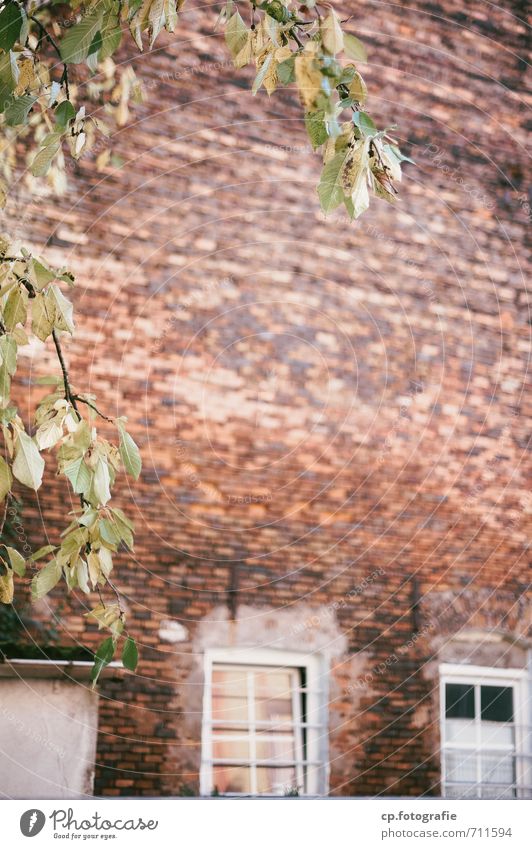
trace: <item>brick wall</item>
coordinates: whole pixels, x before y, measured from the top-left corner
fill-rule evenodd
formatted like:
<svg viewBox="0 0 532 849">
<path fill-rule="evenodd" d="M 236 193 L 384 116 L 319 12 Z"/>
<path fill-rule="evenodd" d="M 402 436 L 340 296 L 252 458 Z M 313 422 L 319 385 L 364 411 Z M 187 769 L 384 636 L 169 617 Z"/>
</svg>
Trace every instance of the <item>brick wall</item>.
<svg viewBox="0 0 532 849">
<path fill-rule="evenodd" d="M 396 209 L 376 202 L 358 223 L 348 224 L 339 215 L 323 221 L 315 193 L 320 161 L 310 152 L 294 91 L 251 97 L 249 72 L 229 69 L 223 39 L 213 31 L 214 14 L 189 3 L 177 36 L 132 62 L 146 84 L 147 100 L 111 142 L 126 166 L 97 173 L 89 156 L 72 173 L 73 193 L 33 215 L 33 239 L 54 261 L 78 268 L 78 334 L 66 347 L 74 383 L 97 394 L 101 408 L 127 415 L 145 462 L 140 482 L 119 498 L 138 526 L 135 556 L 122 556 L 118 576 L 142 650 L 138 673 L 102 685 L 96 792 L 105 795 L 197 793 L 199 761 L 198 682 L 202 631 L 225 617 L 243 628 L 251 619 L 289 610 L 293 621 L 312 624 L 290 630 L 289 648 L 304 648 L 334 622 L 330 701 L 331 791 L 340 794 L 430 795 L 439 793 L 437 661 L 453 655 L 453 636 L 497 632 L 503 645 L 496 663 L 509 664 L 510 648 L 528 627 L 524 592 L 530 579 L 526 548 L 529 319 L 522 241 L 529 212 L 525 192 L 524 42 L 523 3 L 408 2 L 393 6 L 370 1 L 344 5 L 369 49 L 370 108 L 387 124 L 397 123 L 401 145 L 413 159 Z M 38 507 L 60 517 L 65 493 L 51 481 L 34 509 L 26 495 L 25 521 L 35 546 L 57 533 L 53 517 L 43 528 Z M 50 602 L 64 641 L 95 642 L 94 629 L 83 630 L 83 598 L 67 606 L 57 590 Z M 177 644 L 160 637 L 170 620 L 182 626 Z M 268 638 L 263 619 L 256 639 Z"/>
</svg>

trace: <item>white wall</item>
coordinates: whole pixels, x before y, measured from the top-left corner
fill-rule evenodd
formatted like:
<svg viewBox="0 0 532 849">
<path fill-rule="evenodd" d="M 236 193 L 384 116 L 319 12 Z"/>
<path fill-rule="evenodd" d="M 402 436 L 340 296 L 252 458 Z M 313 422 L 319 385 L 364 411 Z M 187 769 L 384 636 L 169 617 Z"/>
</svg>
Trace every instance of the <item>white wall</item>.
<svg viewBox="0 0 532 849">
<path fill-rule="evenodd" d="M 63 680 L 19 679 L 0 679 L 0 798 L 74 798 L 92 794 L 98 718 L 98 697 L 85 682 Z"/>
</svg>

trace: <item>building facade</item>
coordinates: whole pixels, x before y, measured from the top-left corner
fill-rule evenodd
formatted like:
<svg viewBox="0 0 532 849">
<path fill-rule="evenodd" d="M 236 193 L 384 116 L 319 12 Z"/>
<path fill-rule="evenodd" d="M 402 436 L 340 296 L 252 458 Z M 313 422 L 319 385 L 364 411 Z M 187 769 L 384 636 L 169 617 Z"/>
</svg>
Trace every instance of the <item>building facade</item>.
<svg viewBox="0 0 532 849">
<path fill-rule="evenodd" d="M 378 202 L 355 224 L 320 214 L 315 191 L 320 164 L 309 147 L 294 91 L 252 97 L 249 72 L 232 70 L 211 12 L 185 6 L 177 39 L 168 38 L 146 55 L 125 54 L 144 83 L 146 100 L 110 141 L 114 157 L 101 172 L 88 155 L 69 176 L 73 189 L 58 205 L 34 199 L 27 208 L 34 244 L 57 265 L 71 265 L 77 271 L 77 335 L 65 345 L 74 385 L 94 392 L 102 409 L 125 416 L 143 455 L 143 470 L 138 485 L 123 483 L 118 500 L 137 525 L 135 554 L 121 554 L 116 576 L 142 656 L 135 675 L 116 668 L 102 681 L 97 707 L 83 704 L 70 722 L 94 729 L 80 757 L 89 765 L 80 779 L 57 771 L 68 755 L 54 752 L 38 767 L 41 795 L 168 796 L 200 794 L 519 797 L 532 795 L 530 717 L 529 411 L 530 312 L 525 273 L 524 236 L 530 213 L 525 187 L 524 51 L 526 31 L 521 3 L 408 2 L 393 6 L 360 0 L 353 25 L 371 54 L 366 76 L 375 93 L 368 106 L 385 125 L 397 124 L 401 145 L 417 164 L 407 167 L 400 202 L 393 208 Z M 100 636 L 84 619 L 85 597 L 67 599 L 58 588 L 32 615 L 54 623 L 54 644 L 96 646 Z M 32 547 L 59 534 L 65 494 L 51 478 L 34 503 L 25 495 L 20 521 Z M 14 663 L 7 687 L 31 691 L 46 710 L 59 710 Z M 77 689 L 87 690 L 83 677 L 54 662 L 57 692 L 74 676 Z"/>
</svg>

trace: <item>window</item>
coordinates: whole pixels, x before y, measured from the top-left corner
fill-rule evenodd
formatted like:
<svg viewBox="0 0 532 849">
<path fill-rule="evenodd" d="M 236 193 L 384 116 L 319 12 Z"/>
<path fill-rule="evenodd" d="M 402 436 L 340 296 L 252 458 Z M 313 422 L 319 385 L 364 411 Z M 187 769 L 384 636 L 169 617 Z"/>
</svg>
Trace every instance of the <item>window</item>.
<svg viewBox="0 0 532 849">
<path fill-rule="evenodd" d="M 531 757 L 525 753 L 527 733 L 523 723 L 525 673 L 520 670 L 503 670 L 480 667 L 454 666 L 445 664 L 441 668 L 442 781 L 444 796 L 451 798 L 529 798 L 532 791 L 530 776 Z"/>
<path fill-rule="evenodd" d="M 319 794 L 325 793 L 325 761 L 322 755 L 326 738 L 321 714 L 323 701 L 320 697 L 317 659 L 300 654 L 276 651 L 228 649 L 224 651 L 207 653 L 206 660 L 202 748 L 201 795 L 270 795 L 277 796 Z"/>
</svg>

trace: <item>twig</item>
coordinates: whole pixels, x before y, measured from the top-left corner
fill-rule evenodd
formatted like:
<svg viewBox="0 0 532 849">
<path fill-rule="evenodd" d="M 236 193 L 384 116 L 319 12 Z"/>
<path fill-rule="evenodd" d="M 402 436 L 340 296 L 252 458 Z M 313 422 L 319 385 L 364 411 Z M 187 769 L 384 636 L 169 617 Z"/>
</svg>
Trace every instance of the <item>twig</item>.
<svg viewBox="0 0 532 849">
<path fill-rule="evenodd" d="M 73 408 L 77 414 L 80 421 L 81 421 L 82 417 L 76 402 L 76 398 L 73 394 L 70 386 L 68 373 L 55 327 L 52 332 L 52 336 L 54 343 L 61 368 L 63 378 L 65 394 L 65 399 L 70 402 Z"/>
<path fill-rule="evenodd" d="M 94 411 L 99 416 L 103 419 L 113 424 L 114 424 L 114 419 L 108 416 L 103 413 L 93 404 L 81 396 L 76 394 L 71 395 L 72 400 L 81 402 Z"/>
</svg>

